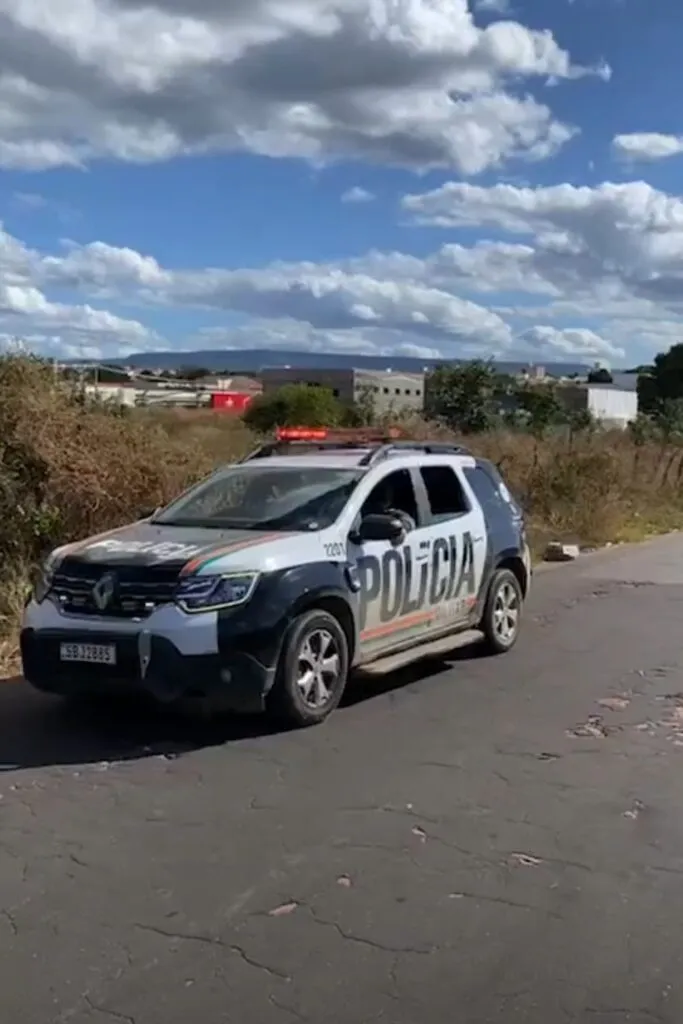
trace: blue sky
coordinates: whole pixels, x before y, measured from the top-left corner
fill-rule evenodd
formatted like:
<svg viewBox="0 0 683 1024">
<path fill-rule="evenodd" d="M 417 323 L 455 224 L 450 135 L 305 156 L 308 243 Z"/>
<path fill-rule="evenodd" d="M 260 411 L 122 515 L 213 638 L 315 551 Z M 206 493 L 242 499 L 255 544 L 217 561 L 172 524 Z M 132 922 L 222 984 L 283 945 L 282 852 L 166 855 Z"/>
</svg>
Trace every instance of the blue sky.
<svg viewBox="0 0 683 1024">
<path fill-rule="evenodd" d="M 0 21 L 0 335 L 58 357 L 110 358 L 141 350 L 260 347 L 464 357 L 487 356 L 543 362 L 574 360 L 622 365 L 640 362 L 679 340 L 683 317 L 683 200 L 679 196 L 683 156 L 683 123 L 678 92 L 683 10 L 657 0 L 412 0 L 239 0 L 227 6 L 211 0 L 74 0 L 9 0 Z"/>
</svg>

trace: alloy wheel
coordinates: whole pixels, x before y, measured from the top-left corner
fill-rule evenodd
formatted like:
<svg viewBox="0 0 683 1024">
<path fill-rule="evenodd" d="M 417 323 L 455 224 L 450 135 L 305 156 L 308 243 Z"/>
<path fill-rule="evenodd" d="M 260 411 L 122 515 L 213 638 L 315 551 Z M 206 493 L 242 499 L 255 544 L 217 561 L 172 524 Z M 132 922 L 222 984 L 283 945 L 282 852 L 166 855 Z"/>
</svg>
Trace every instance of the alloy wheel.
<svg viewBox="0 0 683 1024">
<path fill-rule="evenodd" d="M 505 582 L 500 587 L 495 597 L 493 613 L 493 625 L 496 634 L 503 644 L 509 644 L 514 638 L 518 628 L 520 613 L 520 600 L 518 592 L 510 582 Z"/>
<path fill-rule="evenodd" d="M 337 643 L 332 633 L 325 629 L 314 629 L 304 637 L 299 650 L 297 662 L 297 685 L 305 704 L 312 709 L 321 709 L 328 703 L 335 691 L 339 681 L 341 661 Z"/>
</svg>

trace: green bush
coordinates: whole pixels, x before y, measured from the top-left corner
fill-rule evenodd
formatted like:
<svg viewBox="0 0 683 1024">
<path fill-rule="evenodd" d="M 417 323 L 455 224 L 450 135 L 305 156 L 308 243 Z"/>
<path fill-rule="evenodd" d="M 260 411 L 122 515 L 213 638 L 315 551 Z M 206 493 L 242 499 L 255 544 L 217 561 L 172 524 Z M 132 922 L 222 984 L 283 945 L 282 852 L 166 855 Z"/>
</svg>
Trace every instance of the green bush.
<svg viewBox="0 0 683 1024">
<path fill-rule="evenodd" d="M 260 396 L 252 401 L 243 418 L 246 425 L 253 430 L 263 433 L 270 432 L 277 427 L 298 426 L 337 426 L 346 420 L 347 413 L 345 408 L 329 389 L 301 384 L 291 384 L 284 386 L 272 394 Z"/>
</svg>

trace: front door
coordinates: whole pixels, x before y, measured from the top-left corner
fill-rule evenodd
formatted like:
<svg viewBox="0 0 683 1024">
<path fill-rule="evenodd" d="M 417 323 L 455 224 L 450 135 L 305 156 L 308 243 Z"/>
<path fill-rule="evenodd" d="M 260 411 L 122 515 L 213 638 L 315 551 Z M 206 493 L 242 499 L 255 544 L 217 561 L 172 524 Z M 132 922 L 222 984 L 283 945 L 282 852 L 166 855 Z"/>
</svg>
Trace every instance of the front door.
<svg viewBox="0 0 683 1024">
<path fill-rule="evenodd" d="M 361 509 L 360 518 L 371 511 L 394 511 L 409 516 L 408 525 L 412 525 L 398 545 L 387 541 L 369 541 L 353 546 L 349 556 L 355 560 L 361 584 L 359 616 L 359 631 L 362 659 L 367 660 L 404 642 L 418 641 L 428 627 L 429 620 L 420 591 L 427 586 L 420 583 L 424 558 L 424 545 L 428 540 L 429 528 L 425 529 L 424 510 L 418 506 L 411 472 L 406 469 L 390 472 L 373 489 Z"/>
</svg>

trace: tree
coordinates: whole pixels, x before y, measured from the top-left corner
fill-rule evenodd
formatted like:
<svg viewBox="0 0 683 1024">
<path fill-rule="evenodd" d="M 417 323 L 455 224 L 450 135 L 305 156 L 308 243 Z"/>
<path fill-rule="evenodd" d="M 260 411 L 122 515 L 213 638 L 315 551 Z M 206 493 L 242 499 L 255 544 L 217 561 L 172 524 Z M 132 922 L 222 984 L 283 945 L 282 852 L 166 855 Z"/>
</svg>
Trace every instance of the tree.
<svg viewBox="0 0 683 1024">
<path fill-rule="evenodd" d="M 525 384 L 516 391 L 517 408 L 525 418 L 528 429 L 533 433 L 539 436 L 551 427 L 560 425 L 568 421 L 567 410 L 560 400 L 555 385 L 542 383 L 544 384 Z"/>
<path fill-rule="evenodd" d="M 653 418 L 656 426 L 664 440 L 668 442 L 683 437 L 683 398 L 666 398 L 661 401 Z"/>
<path fill-rule="evenodd" d="M 350 410 L 349 423 L 350 426 L 371 426 L 376 422 L 377 414 L 375 394 L 371 385 L 363 385 L 359 390 L 352 410 Z"/>
<path fill-rule="evenodd" d="M 638 382 L 639 407 L 642 412 L 655 416 L 659 414 L 665 401 L 683 399 L 683 344 L 676 344 L 665 353 L 660 353 L 655 357 L 654 364 L 650 372 L 639 375 Z"/>
<path fill-rule="evenodd" d="M 474 361 L 467 364 L 442 366 L 433 371 L 427 378 L 425 390 L 425 411 L 428 416 L 443 422 L 453 429 L 466 433 L 477 433 L 492 429 L 499 419 L 501 398 L 509 387 L 509 379 L 500 375 L 491 362 Z"/>
<path fill-rule="evenodd" d="M 250 404 L 243 417 L 245 424 L 254 430 L 266 433 L 278 426 L 337 426 L 345 419 L 345 408 L 329 389 L 301 384 L 288 384 L 273 393 L 257 397 Z"/>
<path fill-rule="evenodd" d="M 604 367 L 597 367 L 589 372 L 587 377 L 588 383 L 595 384 L 613 384 L 613 379 L 612 375 L 608 369 Z"/>
<path fill-rule="evenodd" d="M 574 432 L 596 431 L 598 423 L 592 414 L 587 408 L 573 410 L 568 413 L 568 422 L 570 429 Z"/>
</svg>

